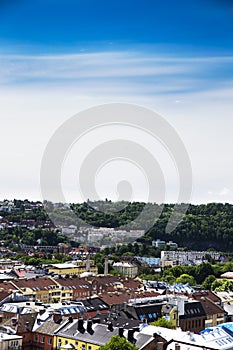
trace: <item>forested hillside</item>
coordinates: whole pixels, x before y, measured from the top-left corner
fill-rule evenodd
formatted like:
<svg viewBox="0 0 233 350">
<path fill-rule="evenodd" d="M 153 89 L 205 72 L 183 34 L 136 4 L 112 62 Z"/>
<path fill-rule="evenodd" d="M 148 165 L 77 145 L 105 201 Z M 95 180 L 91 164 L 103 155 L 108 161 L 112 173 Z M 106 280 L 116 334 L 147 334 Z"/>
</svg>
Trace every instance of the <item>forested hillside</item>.
<svg viewBox="0 0 233 350">
<path fill-rule="evenodd" d="M 163 207 L 156 204 L 148 204 L 137 202 L 130 203 L 105 201 L 91 202 L 71 205 L 72 211 L 65 210 L 63 204 L 54 206 L 52 203 L 47 203 L 46 206 L 31 204 L 27 201 L 16 201 L 15 199 L 14 204 L 17 210 L 9 212 L 0 211 L 0 216 L 4 219 L 8 221 L 8 225 L 0 231 L 0 239 L 7 239 L 8 242 L 13 241 L 33 244 L 46 230 L 48 225 L 52 224 L 51 219 L 55 224 L 64 226 L 74 224 L 78 226 L 88 224 L 98 227 L 111 227 L 118 228 L 122 226 L 132 229 L 142 229 L 150 223 L 156 212 L 161 212 L 160 217 L 154 225 L 140 241 L 151 244 L 152 239 L 162 239 L 166 241 L 172 240 L 181 246 L 193 249 L 205 249 L 212 248 L 224 251 L 233 251 L 233 205 L 229 204 L 213 203 L 205 205 L 190 205 L 183 219 L 172 233 L 166 233 L 165 229 L 169 219 L 174 210 L 174 204 L 165 204 Z M 45 244 L 57 244 L 57 236 L 52 238 L 51 230 L 47 238 L 42 237 Z M 140 219 L 139 215 L 146 206 L 147 209 L 145 214 Z M 28 228 L 29 223 L 34 226 L 34 230 Z M 60 236 L 58 241 L 62 241 Z M 46 214 L 49 210 L 49 216 Z"/>
<path fill-rule="evenodd" d="M 206 205 L 190 205 L 183 219 L 172 233 L 166 233 L 165 229 L 169 219 L 174 209 L 174 204 L 165 204 L 159 218 L 152 228 L 148 231 L 142 241 L 149 243 L 152 239 L 160 238 L 166 241 L 173 240 L 181 246 L 185 246 L 191 249 L 203 249 L 214 248 L 218 250 L 229 251 L 233 251 L 233 205 L 229 204 L 215 203 L 211 203 Z M 117 227 L 126 224 L 136 219 L 146 204 L 137 202 L 126 205 L 127 203 L 97 202 L 86 204 L 77 204 L 73 205 L 73 209 L 76 213 L 78 217 L 92 225 L 98 226 Z M 147 217 L 143 216 L 143 220 L 150 220 L 154 212 L 159 210 L 159 206 L 155 204 L 150 204 L 149 209 L 147 205 Z M 145 222 L 139 220 L 130 225 L 130 228 L 141 229 L 145 228 Z"/>
</svg>

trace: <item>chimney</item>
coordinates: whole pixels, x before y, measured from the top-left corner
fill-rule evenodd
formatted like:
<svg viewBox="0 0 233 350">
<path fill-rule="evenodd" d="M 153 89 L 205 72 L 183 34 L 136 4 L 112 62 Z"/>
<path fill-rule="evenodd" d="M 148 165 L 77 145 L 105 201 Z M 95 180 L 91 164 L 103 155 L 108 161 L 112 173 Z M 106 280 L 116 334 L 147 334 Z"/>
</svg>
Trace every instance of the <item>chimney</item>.
<svg viewBox="0 0 233 350">
<path fill-rule="evenodd" d="M 88 320 L 87 323 L 87 332 L 91 333 L 92 331 L 93 333 L 92 325 L 92 323 L 93 325 L 92 320 Z"/>
<path fill-rule="evenodd" d="M 90 255 L 88 255 L 86 262 L 86 271 L 89 272 L 90 272 Z"/>
<path fill-rule="evenodd" d="M 62 319 L 62 317 L 61 313 L 57 310 L 53 312 L 53 320 L 55 323 L 59 323 Z M 40 315 L 43 314 L 44 310 L 40 310 L 40 314 Z M 43 311 L 42 313 L 41 312 L 42 311 Z"/>
<path fill-rule="evenodd" d="M 112 332 L 113 330 L 113 326 L 112 322 L 109 322 L 108 325 L 108 330 Z"/>
<path fill-rule="evenodd" d="M 79 318 L 78 321 L 78 331 L 80 332 L 84 332 L 85 331 L 84 326 L 84 322 L 83 318 Z"/>
<path fill-rule="evenodd" d="M 164 348 L 164 343 L 162 342 L 158 342 L 157 345 L 157 350 L 163 350 Z"/>
<path fill-rule="evenodd" d="M 121 337 L 125 337 L 124 336 L 123 333 L 124 335 L 124 331 L 123 327 L 119 327 L 118 331 L 118 335 Z"/>
<path fill-rule="evenodd" d="M 39 315 L 42 315 L 45 311 L 45 309 L 40 309 L 39 311 Z"/>
<path fill-rule="evenodd" d="M 106 256 L 105 260 L 104 271 L 104 275 L 108 275 L 108 256 Z"/>
<path fill-rule="evenodd" d="M 129 329 L 128 332 L 128 341 L 132 342 L 133 344 L 135 341 L 135 340 L 133 336 L 134 334 L 134 330 L 133 329 Z"/>
</svg>

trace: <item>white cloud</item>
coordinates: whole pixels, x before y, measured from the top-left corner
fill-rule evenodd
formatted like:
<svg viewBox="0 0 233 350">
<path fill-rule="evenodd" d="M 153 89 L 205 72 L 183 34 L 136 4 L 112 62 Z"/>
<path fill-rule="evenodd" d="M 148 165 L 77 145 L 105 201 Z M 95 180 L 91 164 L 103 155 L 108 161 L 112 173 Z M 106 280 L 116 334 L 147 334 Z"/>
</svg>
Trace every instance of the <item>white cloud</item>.
<svg viewBox="0 0 233 350">
<path fill-rule="evenodd" d="M 232 112 L 233 81 L 230 76 L 220 83 L 216 80 L 210 82 L 201 74 L 209 66 L 233 60 L 232 57 L 199 58 L 159 57 L 132 52 L 112 52 L 87 54 L 48 56 L 0 56 L 0 120 L 1 126 L 0 149 L 1 158 L 0 189 L 1 197 L 23 197 L 40 198 L 39 176 L 41 159 L 46 145 L 53 133 L 65 120 L 79 111 L 97 104 L 111 102 L 126 102 L 140 104 L 155 110 L 165 117 L 174 127 L 181 137 L 189 153 L 193 169 L 194 181 L 193 202 L 222 201 L 233 202 L 232 190 L 233 166 L 230 152 L 233 147 L 232 131 L 233 127 Z M 176 197 L 174 178 L 168 173 L 167 201 L 174 201 Z M 208 194 L 208 188 L 215 189 Z"/>
</svg>

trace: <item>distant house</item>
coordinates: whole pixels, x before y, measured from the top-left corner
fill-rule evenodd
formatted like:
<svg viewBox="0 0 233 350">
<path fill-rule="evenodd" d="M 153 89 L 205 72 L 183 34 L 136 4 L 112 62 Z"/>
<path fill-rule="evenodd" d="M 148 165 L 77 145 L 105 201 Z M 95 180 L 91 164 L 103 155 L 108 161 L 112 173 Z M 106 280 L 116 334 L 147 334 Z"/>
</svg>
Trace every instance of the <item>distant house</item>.
<svg viewBox="0 0 233 350">
<path fill-rule="evenodd" d="M 116 262 L 114 263 L 113 264 L 113 268 L 118 271 L 125 276 L 130 277 L 136 277 L 138 273 L 138 267 L 135 265 L 128 262 Z"/>
</svg>

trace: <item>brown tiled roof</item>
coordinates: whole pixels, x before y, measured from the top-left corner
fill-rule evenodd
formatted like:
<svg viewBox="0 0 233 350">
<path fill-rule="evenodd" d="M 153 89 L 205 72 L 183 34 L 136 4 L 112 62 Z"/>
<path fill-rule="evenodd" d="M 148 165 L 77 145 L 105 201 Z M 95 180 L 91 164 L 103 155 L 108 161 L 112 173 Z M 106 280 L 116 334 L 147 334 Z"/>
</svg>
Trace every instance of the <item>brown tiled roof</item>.
<svg viewBox="0 0 233 350">
<path fill-rule="evenodd" d="M 63 325 L 64 325 L 68 322 L 68 318 L 67 317 L 62 319 L 60 323 L 55 323 L 52 316 L 51 318 L 45 321 L 41 326 L 37 328 L 35 332 L 37 333 L 49 335 L 54 335 L 54 332 Z"/>
<path fill-rule="evenodd" d="M 206 314 L 206 315 L 210 315 L 222 313 L 224 314 L 224 309 L 218 305 L 213 302 L 210 298 L 204 296 L 198 297 L 196 295 L 195 300 L 196 300 L 200 301 Z"/>
<path fill-rule="evenodd" d="M 79 289 L 84 287 L 85 288 L 90 288 L 90 283 L 83 278 L 75 277 L 71 277 L 67 278 L 63 277 L 60 277 L 56 279 L 56 281 L 60 286 L 67 287 L 71 287 L 71 289 Z"/>
<path fill-rule="evenodd" d="M 90 278 L 91 281 L 95 280 L 101 284 L 106 284 L 115 283 L 119 281 L 119 277 L 115 276 L 108 275 L 106 276 L 97 276 Z"/>
<path fill-rule="evenodd" d="M 106 276 L 99 276 L 93 277 L 92 276 L 91 281 L 97 281 L 99 285 L 104 285 L 109 287 L 114 284 L 118 282 L 122 284 L 124 287 L 124 289 L 132 289 L 136 290 L 141 286 L 141 282 L 132 278 L 122 277 L 108 275 Z"/>
<path fill-rule="evenodd" d="M 41 277 L 37 278 L 31 278 L 29 279 L 25 278 L 19 279 L 12 281 L 12 284 L 16 286 L 16 287 L 20 289 L 25 288 L 29 288 L 33 290 L 42 290 L 49 289 L 50 285 L 51 286 L 57 285 L 55 281 L 50 277 Z"/>
<path fill-rule="evenodd" d="M 124 288 L 128 289 L 132 289 L 136 290 L 140 288 L 142 285 L 142 283 L 138 280 L 136 280 L 132 278 L 123 278 L 120 280 L 121 282 L 124 286 Z"/>
<path fill-rule="evenodd" d="M 18 288 L 11 283 L 11 282 L 12 281 L 8 282 L 4 281 L 6 282 L 1 282 L 0 285 L 0 289 L 3 289 L 5 291 L 12 291 L 19 290 L 19 288 Z"/>
<path fill-rule="evenodd" d="M 210 299 L 211 301 L 215 303 L 219 303 L 221 300 L 216 294 L 211 291 L 207 290 L 203 290 L 205 291 L 197 291 L 194 293 L 193 293 L 192 297 L 197 300 L 198 300 L 202 297 L 206 297 Z"/>
<path fill-rule="evenodd" d="M 31 314 L 27 314 L 19 315 L 17 319 L 17 323 L 14 325 L 12 325 L 12 320 L 10 319 L 4 322 L 3 326 L 8 326 L 15 330 L 17 334 L 20 334 L 30 332 L 32 331 L 35 321 L 36 321 L 37 313 L 29 313 Z"/>
<path fill-rule="evenodd" d="M 12 294 L 12 291 L 6 290 L 0 290 L 0 302 L 1 302 L 6 298 Z"/>
<path fill-rule="evenodd" d="M 121 293 L 119 292 L 113 293 L 109 293 L 105 292 L 107 293 L 103 293 L 100 297 L 102 300 L 110 306 L 115 305 L 119 305 L 125 303 L 123 302 L 128 302 L 129 298 L 130 300 L 130 296 L 129 294 L 125 292 Z"/>
</svg>

